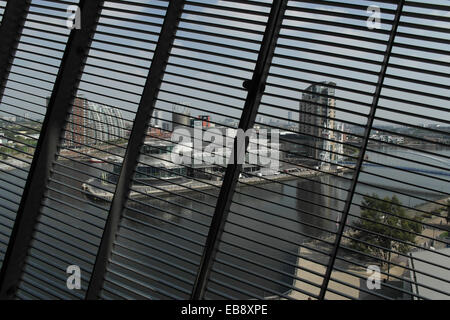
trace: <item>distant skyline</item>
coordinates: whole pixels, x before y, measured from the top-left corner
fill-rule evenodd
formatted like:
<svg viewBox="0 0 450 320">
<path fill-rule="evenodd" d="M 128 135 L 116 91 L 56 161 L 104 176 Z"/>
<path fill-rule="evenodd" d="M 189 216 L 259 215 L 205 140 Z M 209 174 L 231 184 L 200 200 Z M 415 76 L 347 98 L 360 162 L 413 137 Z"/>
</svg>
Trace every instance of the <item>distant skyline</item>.
<svg viewBox="0 0 450 320">
<path fill-rule="evenodd" d="M 381 7 L 382 21 L 380 30 L 364 29 L 366 20 L 350 19 L 344 16 L 367 16 L 366 12 L 350 8 L 326 6 L 322 4 L 303 3 L 297 9 L 295 2 L 290 3 L 282 28 L 259 113 L 266 118 L 274 115 L 287 119 L 290 112 L 293 119 L 298 119 L 298 104 L 304 90 L 312 83 L 324 81 L 336 81 L 336 120 L 349 121 L 364 125 L 375 88 L 373 84 L 377 82 L 377 74 L 385 47 L 381 42 L 388 38 L 394 5 L 373 1 Z M 240 3 L 235 6 L 249 13 L 227 12 L 249 22 L 235 21 L 221 29 L 207 25 L 221 22 L 216 18 L 190 13 L 183 14 L 180 26 L 156 107 L 164 119 L 170 120 L 171 104 L 191 104 L 191 112 L 193 116 L 210 112 L 215 120 L 222 121 L 227 117 L 239 118 L 247 92 L 242 87 L 242 80 L 250 78 L 256 59 L 269 8 Z M 133 121 L 159 31 L 165 12 L 142 6 L 127 6 L 136 13 L 119 12 L 113 9 L 125 8 L 123 4 L 106 2 L 99 28 L 95 36 L 78 92 L 90 100 L 121 108 L 125 119 Z M 450 30 L 450 22 L 432 21 L 437 30 L 421 30 L 417 39 L 412 36 L 417 30 L 401 26 L 393 47 L 393 51 L 377 113 L 376 125 L 382 125 L 391 120 L 414 124 L 448 124 L 448 99 L 440 98 L 450 96 L 450 77 L 445 78 L 440 75 L 450 74 L 450 57 L 438 52 L 450 51 L 450 34 L 436 31 Z M 43 119 L 46 95 L 51 92 L 59 61 L 49 57 L 61 58 L 69 31 L 65 26 L 67 13 L 52 11 L 62 19 L 46 18 L 46 22 L 52 22 L 62 27 L 45 26 L 46 33 L 39 21 L 39 13 L 50 13 L 45 9 L 32 6 L 29 13 L 33 21 L 27 20 L 19 49 L 16 55 L 0 110 L 15 113 L 21 112 L 17 107 L 30 109 L 31 118 Z M 445 66 L 408 59 L 405 55 L 415 57 L 417 50 L 408 49 L 406 45 L 421 46 L 421 58 L 445 62 Z M 450 16 L 447 12 L 405 6 L 405 12 Z M 225 47 L 209 33 L 221 33 L 225 29 L 229 38 Z M 212 8 L 186 5 L 185 10 L 197 10 L 211 14 L 220 12 Z M 136 28 L 136 32 L 115 29 L 116 17 L 122 17 L 121 27 Z M 405 22 L 424 23 L 429 21 L 405 16 Z M 434 36 L 445 39 L 444 43 L 421 39 Z M 17 89 L 31 94 L 22 93 L 24 102 L 10 97 L 17 96 Z M 227 1 L 205 1 L 210 4 L 229 6 Z M 129 38 L 114 38 L 106 34 L 121 34 Z M 420 104 L 437 106 L 436 110 L 423 108 Z M 352 1 L 356 5 L 367 5 L 366 1 Z M 320 26 L 311 19 L 328 22 Z M 231 59 L 225 55 L 234 55 L 241 60 Z M 64 9 L 65 5 L 56 3 L 55 6 Z M 42 40 L 42 36 L 59 43 Z M 113 61 L 122 61 L 130 65 L 118 64 Z M 32 86 L 45 87 L 45 92 Z M 131 40 L 134 36 L 146 41 Z M 415 83 L 402 81 L 413 78 Z M 210 41 L 216 45 L 208 45 L 203 41 Z M 58 37 L 51 32 L 63 33 Z M 348 29 L 344 24 L 355 26 Z M 402 64 L 410 69 L 401 69 Z M 335 11 L 342 15 L 332 15 Z M 37 56 L 32 52 L 43 54 Z"/>
</svg>

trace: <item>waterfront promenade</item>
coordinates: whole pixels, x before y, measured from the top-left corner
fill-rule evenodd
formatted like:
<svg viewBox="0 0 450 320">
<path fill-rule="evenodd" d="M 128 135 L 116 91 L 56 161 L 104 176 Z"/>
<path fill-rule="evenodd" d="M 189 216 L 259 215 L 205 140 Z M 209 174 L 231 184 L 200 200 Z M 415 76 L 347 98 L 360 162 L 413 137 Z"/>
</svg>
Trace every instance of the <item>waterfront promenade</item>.
<svg viewBox="0 0 450 320">
<path fill-rule="evenodd" d="M 290 290 L 288 294 L 289 298 L 301 300 L 314 299 L 310 296 L 319 294 L 320 290 L 326 270 L 326 257 L 322 254 L 315 252 L 304 247 L 299 247 L 295 277 L 300 279 L 294 279 L 293 286 L 299 290 Z M 365 283 L 369 274 L 365 268 L 337 259 L 335 265 L 338 269 L 345 270 L 344 272 L 334 270 L 331 276 L 332 278 L 329 284 L 329 291 L 324 298 L 331 300 L 354 299 L 360 298 L 360 289 L 362 285 L 366 289 Z M 446 204 L 450 198 L 444 198 L 437 201 L 425 203 L 417 206 L 415 211 L 412 209 L 407 212 L 410 217 L 421 214 L 419 212 L 424 211 L 430 213 Z M 389 274 L 392 277 L 402 278 L 408 270 L 403 267 L 407 265 L 407 258 L 401 256 L 397 256 L 392 259 L 392 263 L 397 264 L 390 267 Z M 422 236 L 416 236 L 416 244 L 422 246 L 430 242 L 430 238 L 437 238 L 445 231 L 426 228 L 422 230 Z M 446 226 L 447 229 L 446 219 L 442 216 L 433 216 L 423 221 L 428 224 L 433 225 Z M 319 242 L 315 241 L 312 247 L 321 246 Z M 382 274 L 381 279 L 387 279 L 387 275 Z M 305 294 L 300 291 L 310 292 L 310 295 Z M 365 261 L 358 261 L 359 264 L 365 264 Z M 333 289 L 341 294 L 332 293 Z M 346 259 L 351 260 L 351 257 L 345 257 Z M 439 247 L 444 246 L 440 242 Z M 342 241 L 345 243 L 345 236 Z M 382 271 L 387 273 L 387 269 Z M 332 241 L 332 238 L 326 240 Z"/>
<path fill-rule="evenodd" d="M 222 181 L 209 180 L 203 179 L 197 179 L 193 180 L 189 180 L 183 183 L 177 184 L 172 184 L 158 185 L 153 187 L 144 185 L 135 185 L 130 193 L 130 198 L 136 198 L 143 197 L 147 195 L 156 196 L 168 196 L 171 194 L 178 194 L 190 192 L 197 190 L 204 190 L 222 186 Z M 304 177 L 312 177 L 326 174 L 328 172 L 321 172 L 310 170 L 305 170 L 298 172 L 293 172 L 288 174 L 282 173 L 274 175 L 266 175 L 262 177 L 252 176 L 254 177 L 243 177 L 239 179 L 239 182 L 250 185 L 271 183 L 274 181 L 278 181 L 291 180 Z M 99 200 L 105 200 L 109 201 L 112 199 L 115 185 L 104 183 L 97 187 L 95 185 L 96 179 L 90 178 L 86 183 L 82 184 L 82 188 L 87 195 Z M 350 169 L 340 169 L 337 171 L 328 171 L 331 173 L 343 172 Z"/>
</svg>

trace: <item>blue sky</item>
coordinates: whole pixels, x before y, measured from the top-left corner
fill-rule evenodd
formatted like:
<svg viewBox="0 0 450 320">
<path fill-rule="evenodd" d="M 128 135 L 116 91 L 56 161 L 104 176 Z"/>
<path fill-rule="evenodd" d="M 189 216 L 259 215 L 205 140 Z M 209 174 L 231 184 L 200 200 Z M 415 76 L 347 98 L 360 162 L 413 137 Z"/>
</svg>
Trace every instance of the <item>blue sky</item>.
<svg viewBox="0 0 450 320">
<path fill-rule="evenodd" d="M 377 63 L 382 61 L 386 43 L 373 43 L 373 39 L 385 42 L 388 38 L 395 5 L 374 1 L 344 1 L 349 4 L 365 6 L 370 4 L 381 6 L 382 30 L 370 30 L 366 28 L 367 12 L 338 4 L 334 6 L 290 0 L 273 61 L 277 66 L 272 66 L 260 112 L 266 119 L 271 115 L 287 118 L 289 109 L 296 120 L 302 91 L 316 81 L 333 81 L 337 83 L 337 118 L 364 125 L 380 67 Z M 215 119 L 221 119 L 221 114 L 239 119 L 246 95 L 241 82 L 251 76 L 270 7 L 224 1 L 199 0 L 198 3 L 214 4 L 223 8 L 235 8 L 240 11 L 219 10 L 205 6 L 187 4 L 177 36 L 156 108 L 171 111 L 173 103 L 188 103 L 194 115 L 209 109 Z M 125 117 L 132 120 L 137 107 L 165 12 L 166 3 L 157 1 L 137 1 L 135 6 L 106 1 L 100 21 L 99 32 L 95 36 L 81 83 L 79 93 L 92 100 L 129 110 Z M 408 0 L 403 12 L 440 16 L 442 21 L 404 16 L 401 21 L 431 26 L 443 31 L 421 30 L 400 26 L 398 31 L 405 35 L 396 37 L 393 53 L 442 61 L 445 66 L 392 56 L 390 63 L 410 67 L 413 71 L 390 67 L 386 74 L 420 80 L 424 85 L 387 77 L 385 84 L 394 87 L 383 89 L 379 106 L 413 113 L 418 116 L 408 116 L 379 109 L 377 117 L 415 123 L 435 123 L 439 121 L 424 118 L 428 116 L 443 120 L 442 124 L 448 123 L 450 76 L 450 57 L 441 53 L 450 51 L 450 12 L 411 7 Z M 56 43 L 24 36 L 19 47 L 31 53 L 18 52 L 17 56 L 34 60 L 38 63 L 17 59 L 7 86 L 42 96 L 49 96 L 69 30 L 65 27 L 66 5 L 58 5 L 63 11 L 47 10 L 33 5 L 49 5 L 45 0 L 33 0 L 29 18 L 36 20 L 26 22 L 24 33 L 62 42 Z M 12 108 L 11 104 L 44 113 L 45 109 L 6 97 L 0 109 L 20 114 L 25 111 Z M 45 107 L 45 99 L 24 94 L 23 99 Z M 223 15 L 243 20 L 228 20 L 195 14 L 195 12 Z M 415 35 L 445 39 L 441 42 L 410 38 Z M 438 106 L 441 110 L 429 110 L 413 103 L 417 101 L 425 105 Z M 421 51 L 403 48 L 402 43 L 426 48 Z M 138 2 L 162 5 L 159 10 L 142 6 Z M 124 35 L 127 39 L 99 34 L 105 32 Z M 46 88 L 46 91 L 12 81 L 18 81 Z M 57 15 L 62 19 L 42 17 L 42 13 Z M 62 27 L 40 25 L 41 20 Z M 42 70 L 37 72 L 21 68 L 17 65 Z M 315 19 L 335 25 L 316 23 L 307 19 Z M 7 89 L 5 95 L 18 95 L 15 91 Z M 206 25 L 214 22 L 224 26 L 219 28 Z M 349 17 L 337 17 L 333 12 L 344 14 Z M 341 44 L 350 45 L 355 49 L 342 48 Z M 42 78 L 49 82 L 31 79 L 33 76 Z M 212 41 L 217 45 L 208 45 L 201 41 Z M 206 70 L 202 71 L 186 69 L 182 66 Z M 217 37 L 208 35 L 201 32 L 217 33 Z M 51 31 L 62 32 L 61 36 L 53 35 Z M 115 45 L 105 44 L 104 41 L 114 41 Z M 407 89 L 411 92 L 403 92 L 395 87 Z M 124 13 L 113 8 L 130 10 Z M 164 118 L 170 119 L 169 114 L 162 113 Z M 343 24 L 352 24 L 355 28 L 349 28 Z M 428 94 L 414 94 L 414 90 Z M 32 44 L 50 47 L 45 49 Z M 432 1 L 443 5 L 444 1 Z M 343 69 L 352 66 L 353 71 Z M 125 28 L 136 28 L 132 32 Z M 180 83 L 191 87 L 180 87 Z M 389 97 L 406 101 L 395 101 Z M 207 54 L 198 50 L 211 51 Z M 310 10 L 320 10 L 320 14 Z M 219 38 L 223 34 L 229 38 Z M 141 39 L 132 41 L 130 37 Z M 345 110 L 361 114 L 351 114 Z M 150 17 L 143 14 L 155 14 Z"/>
</svg>

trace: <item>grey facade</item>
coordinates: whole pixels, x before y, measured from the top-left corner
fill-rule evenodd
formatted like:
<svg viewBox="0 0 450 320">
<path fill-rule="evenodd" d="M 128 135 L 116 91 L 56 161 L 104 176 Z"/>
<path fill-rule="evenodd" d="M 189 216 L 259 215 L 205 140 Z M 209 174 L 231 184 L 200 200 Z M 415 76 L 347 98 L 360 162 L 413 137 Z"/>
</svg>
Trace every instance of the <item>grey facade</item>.
<svg viewBox="0 0 450 320">
<path fill-rule="evenodd" d="M 320 82 L 309 86 L 303 93 L 299 106 L 299 133 L 307 136 L 310 145 L 309 156 L 319 159 L 321 151 L 327 148 L 322 138 L 334 139 L 333 128 L 334 130 L 335 106 L 335 89 L 336 83 L 332 82 Z"/>
</svg>

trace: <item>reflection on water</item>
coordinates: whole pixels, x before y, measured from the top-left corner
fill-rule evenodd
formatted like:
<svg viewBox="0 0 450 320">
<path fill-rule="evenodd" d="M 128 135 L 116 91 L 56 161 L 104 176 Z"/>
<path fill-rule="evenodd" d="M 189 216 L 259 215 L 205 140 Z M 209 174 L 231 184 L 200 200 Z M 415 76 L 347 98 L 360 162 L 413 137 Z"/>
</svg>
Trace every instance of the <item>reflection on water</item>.
<svg viewBox="0 0 450 320">
<path fill-rule="evenodd" d="M 256 186 L 239 186 L 235 195 L 215 264 L 208 296 L 214 298 L 232 297 L 241 299 L 276 295 L 289 290 L 296 265 L 299 244 L 314 246 L 314 239 L 326 239 L 332 243 L 334 239 L 331 233 L 336 231 L 336 222 L 347 198 L 346 189 L 350 186 L 351 173 L 340 177 L 324 176 L 309 180 L 294 180 Z M 216 202 L 217 188 L 198 193 L 192 193 L 160 199 L 138 199 L 128 202 L 114 251 L 113 260 L 107 279 L 107 287 L 114 292 L 114 279 L 126 274 L 128 280 L 121 279 L 122 283 L 138 288 L 142 295 L 154 298 L 188 298 L 191 290 Z M 45 206 L 58 210 L 44 209 L 45 214 L 56 217 L 71 226 L 66 232 L 77 232 L 80 239 L 86 239 L 86 232 L 90 233 L 90 243 L 98 244 L 110 203 L 78 201 L 73 197 L 84 199 L 84 195 L 81 191 L 81 181 L 87 180 L 91 174 L 97 177 L 101 173 L 92 166 L 76 164 L 77 173 L 61 166 L 56 169 L 79 180 L 74 186 L 78 191 L 53 183 Z M 360 182 L 366 182 L 392 190 L 384 190 L 359 183 L 352 203 L 360 204 L 362 194 L 376 193 L 383 197 L 395 193 L 405 205 L 414 206 L 429 199 L 441 198 L 441 194 L 409 185 L 391 181 L 383 177 L 370 175 L 368 173 L 404 180 L 408 183 L 449 192 L 449 177 L 432 175 L 426 176 L 373 166 L 366 166 L 360 176 Z M 16 176 L 25 176 L 20 171 L 0 172 L 1 183 L 12 192 L 0 190 L 1 203 L 0 230 L 1 242 L 4 249 L 11 226 L 15 215 L 4 207 L 16 210 L 20 197 L 13 192 L 20 192 L 23 181 Z M 377 163 L 401 166 L 404 162 L 369 152 L 369 159 Z M 73 185 L 75 181 L 60 175 L 54 179 Z M 424 161 L 420 155 L 408 154 L 408 159 Z M 73 246 L 84 246 L 85 242 L 73 238 Z M 331 246 L 320 246 L 321 253 L 328 254 Z M 359 210 L 357 206 L 351 206 L 351 214 L 358 216 Z M 390 154 L 400 156 L 402 150 L 389 149 Z M 65 254 L 65 260 L 73 259 L 75 264 L 84 262 Z M 445 156 L 450 157 L 450 150 L 438 150 Z M 95 257 L 95 245 L 91 245 L 92 257 Z M 236 293 L 235 286 L 248 293 Z M 60 261 L 62 273 L 67 265 Z M 104 164 L 95 164 L 100 168 L 109 168 Z M 219 288 L 222 296 L 213 292 Z M 104 296 L 116 297 L 111 293 Z M 139 281 L 148 285 L 138 285 Z"/>
</svg>

